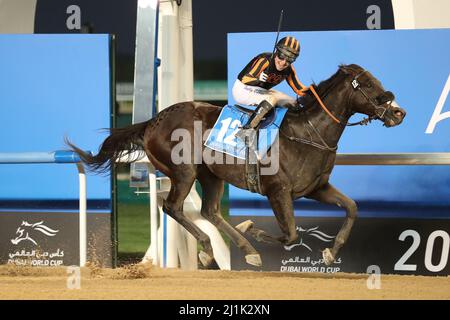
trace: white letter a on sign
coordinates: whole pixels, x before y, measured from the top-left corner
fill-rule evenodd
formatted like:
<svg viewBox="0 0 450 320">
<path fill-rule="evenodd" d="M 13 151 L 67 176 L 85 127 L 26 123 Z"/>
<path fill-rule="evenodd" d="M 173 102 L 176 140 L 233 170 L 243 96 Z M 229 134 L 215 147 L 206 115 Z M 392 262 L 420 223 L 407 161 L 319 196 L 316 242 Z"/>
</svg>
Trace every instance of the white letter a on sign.
<svg viewBox="0 0 450 320">
<path fill-rule="evenodd" d="M 443 91 L 439 99 L 433 114 L 431 118 L 427 128 L 425 132 L 427 134 L 432 134 L 437 123 L 447 118 L 450 118 L 450 111 L 445 112 L 441 113 L 445 103 L 450 90 L 450 75 L 449 75 Z"/>
</svg>

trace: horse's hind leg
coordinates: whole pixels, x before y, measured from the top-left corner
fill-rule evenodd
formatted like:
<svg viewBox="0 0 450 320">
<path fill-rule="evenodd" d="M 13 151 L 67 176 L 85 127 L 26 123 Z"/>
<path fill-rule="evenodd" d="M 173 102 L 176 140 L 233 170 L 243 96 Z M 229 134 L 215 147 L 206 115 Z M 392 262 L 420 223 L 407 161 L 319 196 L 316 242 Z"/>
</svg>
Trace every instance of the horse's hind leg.
<svg viewBox="0 0 450 320">
<path fill-rule="evenodd" d="M 202 202 L 201 215 L 209 221 L 228 236 L 238 248 L 244 251 L 246 262 L 255 266 L 261 266 L 262 264 L 259 253 L 255 250 L 247 240 L 222 217 L 220 209 L 220 201 L 222 197 L 224 188 L 224 182 L 205 169 L 205 170 L 200 173 L 198 178 L 202 187 Z"/>
<path fill-rule="evenodd" d="M 346 210 L 346 218 L 342 226 L 335 239 L 334 245 L 330 252 L 328 248 L 323 251 L 324 262 L 328 265 L 333 263 L 341 247 L 344 245 L 347 240 L 357 215 L 357 207 L 354 201 L 343 194 L 329 183 L 305 197 L 316 200 L 323 203 L 332 204 L 342 207 Z"/>
<path fill-rule="evenodd" d="M 195 174 L 190 175 L 188 170 L 181 175 L 180 173 L 176 178 L 171 177 L 171 188 L 167 198 L 164 202 L 163 207 L 163 211 L 174 219 L 196 238 L 202 245 L 204 251 L 199 253 L 199 259 L 206 268 L 213 262 L 213 252 L 209 237 L 183 214 L 183 204 L 185 199 L 189 193 L 195 180 Z"/>
</svg>

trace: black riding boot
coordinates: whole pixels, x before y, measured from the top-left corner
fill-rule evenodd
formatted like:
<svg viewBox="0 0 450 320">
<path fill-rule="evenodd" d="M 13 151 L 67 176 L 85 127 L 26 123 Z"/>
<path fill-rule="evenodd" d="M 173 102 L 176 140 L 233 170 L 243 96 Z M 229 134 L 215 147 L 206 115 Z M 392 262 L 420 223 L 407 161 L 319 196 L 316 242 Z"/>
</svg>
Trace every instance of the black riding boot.
<svg viewBox="0 0 450 320">
<path fill-rule="evenodd" d="M 254 131 L 253 130 L 249 132 L 248 130 L 251 129 L 255 129 L 259 124 L 264 117 L 273 107 L 267 100 L 263 100 L 252 114 L 246 124 L 236 133 L 236 137 L 237 137 L 242 140 L 245 141 L 245 137 L 254 135 Z"/>
</svg>

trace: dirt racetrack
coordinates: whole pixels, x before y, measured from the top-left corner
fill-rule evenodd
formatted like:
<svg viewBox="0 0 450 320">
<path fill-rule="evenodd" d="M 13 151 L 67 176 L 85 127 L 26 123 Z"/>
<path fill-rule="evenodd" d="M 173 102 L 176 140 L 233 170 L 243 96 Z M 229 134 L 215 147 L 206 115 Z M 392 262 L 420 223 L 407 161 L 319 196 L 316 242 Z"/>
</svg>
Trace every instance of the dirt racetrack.
<svg viewBox="0 0 450 320">
<path fill-rule="evenodd" d="M 332 275 L 242 271 L 217 271 L 213 270 L 185 271 L 174 269 L 162 269 L 148 265 L 132 265 L 115 269 L 104 269 L 91 266 L 82 269 L 80 289 L 67 289 L 68 272 L 66 268 L 36 268 L 5 265 L 0 267 L 0 299 L 124 299 L 197 300 L 222 299 L 231 300 L 244 299 L 248 300 L 329 299 L 450 299 L 450 277 L 437 277 L 381 275 L 381 289 L 368 290 L 367 285 L 368 276 L 363 274 L 336 274 Z"/>
</svg>

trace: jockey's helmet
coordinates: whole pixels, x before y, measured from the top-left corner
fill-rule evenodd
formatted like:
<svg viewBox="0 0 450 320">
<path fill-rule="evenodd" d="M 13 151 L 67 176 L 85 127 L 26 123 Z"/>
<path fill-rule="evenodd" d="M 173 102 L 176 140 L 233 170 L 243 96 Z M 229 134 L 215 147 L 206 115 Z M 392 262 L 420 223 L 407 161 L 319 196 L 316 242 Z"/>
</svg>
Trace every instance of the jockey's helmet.
<svg viewBox="0 0 450 320">
<path fill-rule="evenodd" d="M 277 55 L 282 59 L 286 59 L 287 61 L 291 63 L 295 61 L 295 59 L 299 56 L 300 52 L 300 44 L 298 40 L 293 37 L 289 36 L 283 38 L 279 40 L 276 46 L 277 51 Z"/>
</svg>

